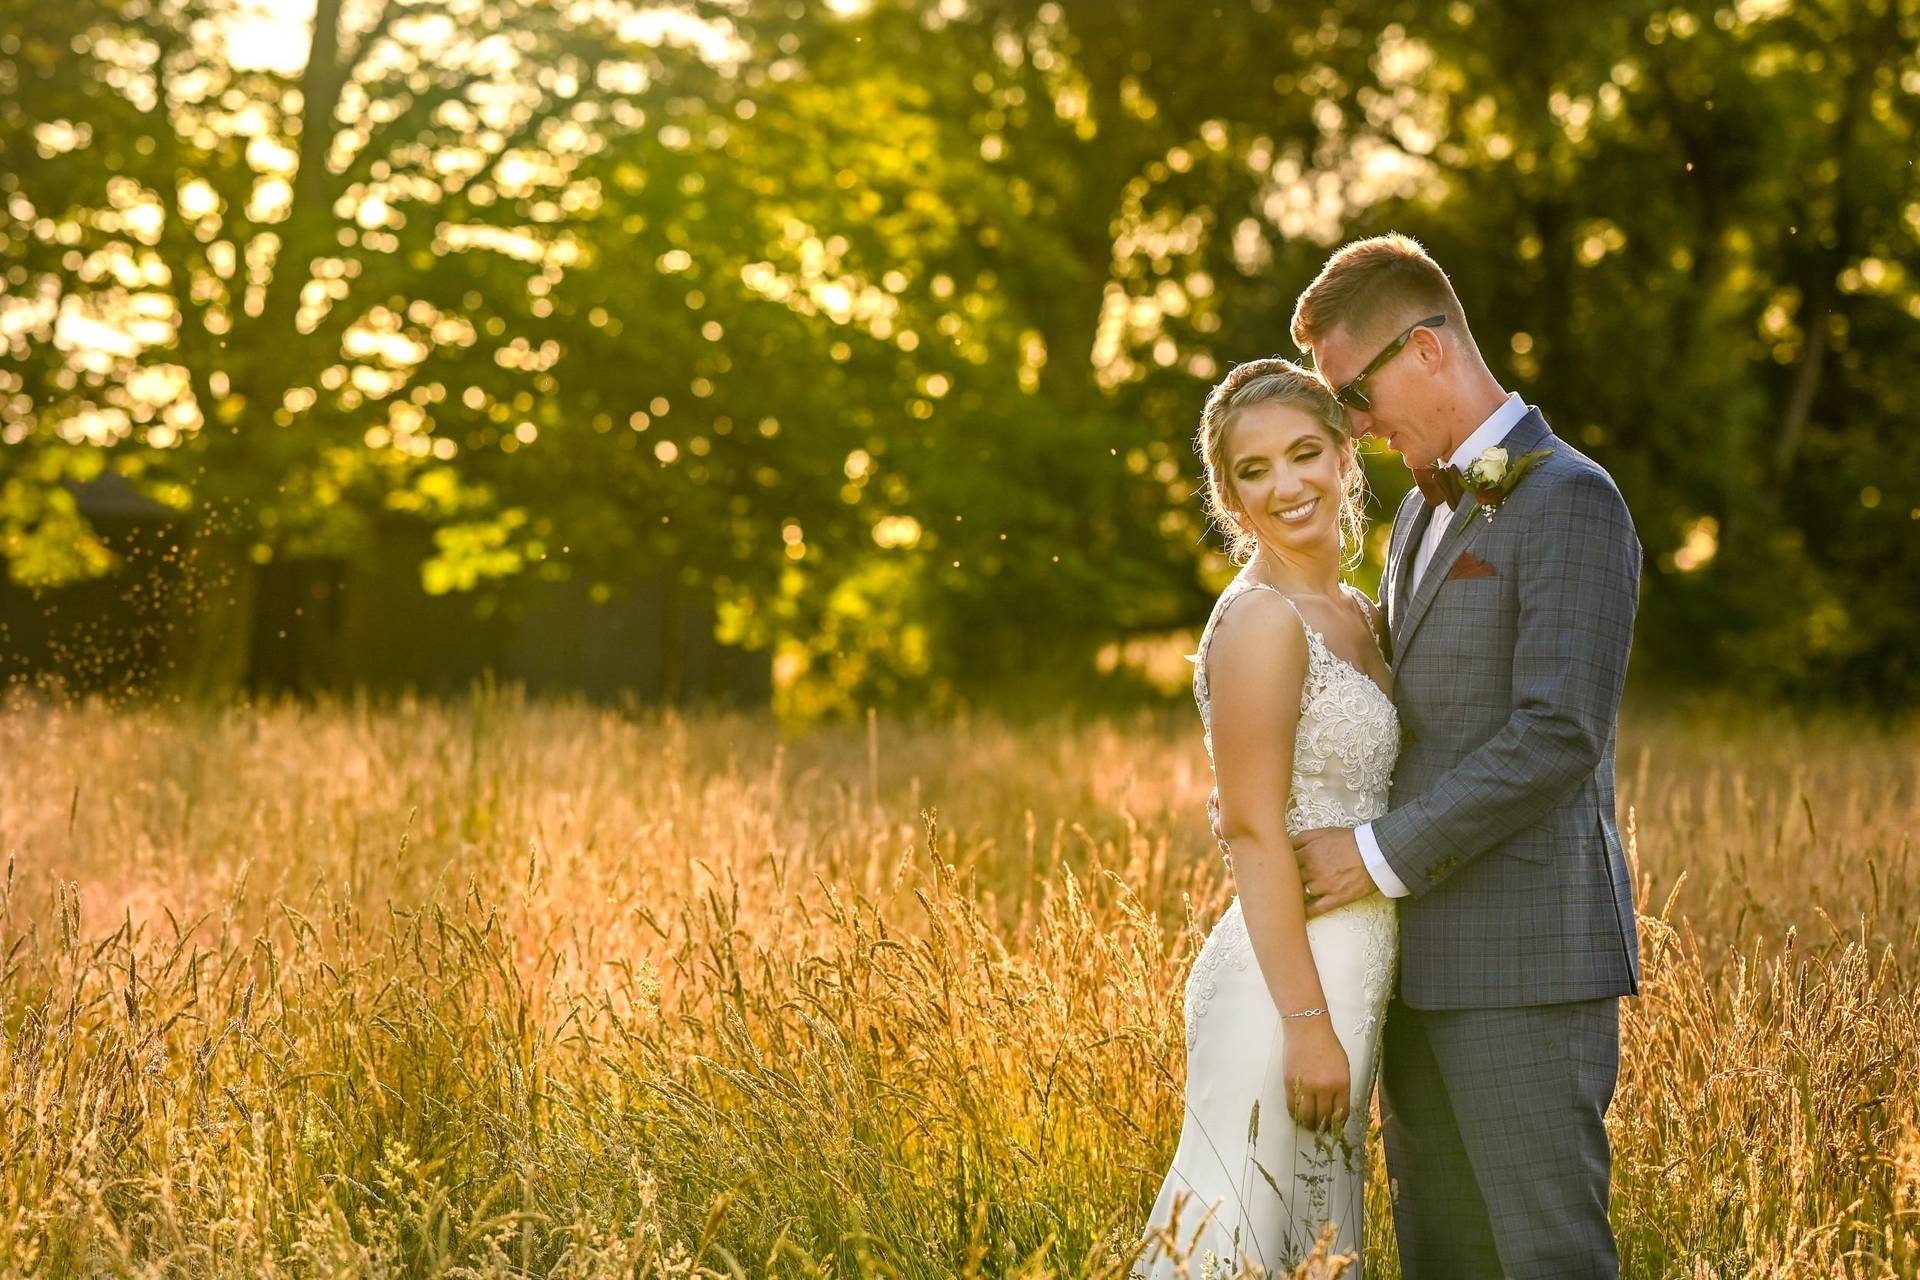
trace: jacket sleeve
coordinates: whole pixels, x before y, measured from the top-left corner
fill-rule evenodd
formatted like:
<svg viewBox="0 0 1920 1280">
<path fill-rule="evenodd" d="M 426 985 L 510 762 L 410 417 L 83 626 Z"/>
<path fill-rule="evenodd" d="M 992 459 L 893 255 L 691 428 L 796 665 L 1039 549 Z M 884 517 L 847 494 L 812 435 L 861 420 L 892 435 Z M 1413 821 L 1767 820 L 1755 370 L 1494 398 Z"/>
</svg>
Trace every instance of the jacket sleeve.
<svg viewBox="0 0 1920 1280">
<path fill-rule="evenodd" d="M 1437 865 L 1450 858 L 1463 864 L 1537 821 L 1566 799 L 1600 763 L 1612 734 L 1624 686 L 1638 597 L 1641 549 L 1624 501 L 1605 473 L 1583 467 L 1559 476 L 1536 472 L 1536 478 L 1554 481 L 1543 496 L 1546 505 L 1522 537 L 1516 585 L 1519 611 L 1512 665 L 1512 709 L 1504 727 L 1420 796 L 1375 820 L 1371 827 L 1383 856 L 1416 897 L 1446 878 Z"/>
</svg>

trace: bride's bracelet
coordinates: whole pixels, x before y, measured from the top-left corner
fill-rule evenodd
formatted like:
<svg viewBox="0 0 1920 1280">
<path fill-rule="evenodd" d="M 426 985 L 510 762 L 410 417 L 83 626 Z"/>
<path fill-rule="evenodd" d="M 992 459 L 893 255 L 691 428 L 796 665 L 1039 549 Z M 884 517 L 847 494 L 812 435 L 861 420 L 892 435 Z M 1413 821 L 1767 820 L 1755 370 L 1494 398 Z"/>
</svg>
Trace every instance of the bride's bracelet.
<svg viewBox="0 0 1920 1280">
<path fill-rule="evenodd" d="M 1301 1019 L 1328 1015 L 1328 1010 L 1324 1008 L 1310 1008 L 1280 1015 L 1282 1020 Z"/>
</svg>

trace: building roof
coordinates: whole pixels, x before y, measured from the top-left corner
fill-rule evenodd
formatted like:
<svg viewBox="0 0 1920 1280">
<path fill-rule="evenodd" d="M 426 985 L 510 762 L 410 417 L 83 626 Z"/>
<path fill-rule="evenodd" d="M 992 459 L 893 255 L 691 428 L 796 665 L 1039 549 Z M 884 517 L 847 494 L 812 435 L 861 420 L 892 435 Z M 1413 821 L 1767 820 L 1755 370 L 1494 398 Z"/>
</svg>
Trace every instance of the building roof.
<svg viewBox="0 0 1920 1280">
<path fill-rule="evenodd" d="M 68 481 L 62 482 L 74 496 L 82 515 L 90 519 L 98 517 L 128 519 L 171 520 L 179 516 L 178 512 L 141 494 L 123 475 L 108 469 L 92 480 L 82 482 Z"/>
</svg>

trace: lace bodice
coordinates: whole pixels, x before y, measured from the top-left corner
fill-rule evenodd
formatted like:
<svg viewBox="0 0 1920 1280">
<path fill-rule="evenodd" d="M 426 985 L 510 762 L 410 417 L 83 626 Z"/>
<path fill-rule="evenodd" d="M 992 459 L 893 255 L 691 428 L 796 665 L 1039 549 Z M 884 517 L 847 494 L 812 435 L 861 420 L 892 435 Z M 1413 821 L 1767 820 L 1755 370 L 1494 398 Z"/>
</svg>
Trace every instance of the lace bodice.
<svg viewBox="0 0 1920 1280">
<path fill-rule="evenodd" d="M 1309 656 L 1294 747 L 1286 820 L 1290 835 L 1317 828 L 1360 825 L 1384 814 L 1399 741 L 1398 716 L 1392 700 L 1368 675 L 1334 653 L 1320 633 L 1301 615 Z M 1195 658 L 1193 685 L 1209 761 L 1214 762 L 1207 670 L 1208 648 L 1213 632 L 1234 600 L 1249 590 L 1269 590 L 1287 600 L 1284 592 L 1241 576 L 1221 594 L 1202 633 Z M 1230 852 L 1221 836 L 1217 784 L 1208 798 L 1208 819 L 1223 854 Z"/>
</svg>

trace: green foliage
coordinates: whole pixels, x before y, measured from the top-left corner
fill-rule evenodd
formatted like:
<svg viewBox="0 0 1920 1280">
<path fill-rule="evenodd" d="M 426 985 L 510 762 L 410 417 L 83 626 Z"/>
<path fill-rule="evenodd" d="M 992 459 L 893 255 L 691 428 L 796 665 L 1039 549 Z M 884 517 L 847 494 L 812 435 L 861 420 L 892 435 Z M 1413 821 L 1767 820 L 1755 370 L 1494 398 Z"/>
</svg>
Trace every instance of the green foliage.
<svg viewBox="0 0 1920 1280">
<path fill-rule="evenodd" d="M 521 571 L 530 559 L 537 559 L 543 548 L 536 539 L 517 545 L 516 538 L 529 521 L 525 509 L 509 508 L 488 520 L 442 526 L 434 532 L 435 554 L 422 566 L 423 582 L 430 594 L 442 594 L 457 590 L 471 590 L 482 580 L 509 577 Z"/>
<path fill-rule="evenodd" d="M 0 198 L 7 200 L 0 417 L 10 478 L 43 485 L 19 458 L 98 448 L 149 493 L 185 495 L 258 556 L 368 553 L 370 520 L 386 509 L 443 529 L 423 572 L 434 587 L 496 596 L 522 581 L 584 575 L 603 586 L 667 568 L 789 676 L 782 704 L 817 715 L 912 697 L 990 698 L 1044 666 L 1083 673 L 1101 648 L 1192 628 L 1223 565 L 1207 547 L 1189 438 L 1206 387 L 1234 361 L 1287 351 L 1291 303 L 1335 242 L 1391 227 L 1418 235 L 1450 271 L 1495 371 L 1621 481 L 1650 557 L 1636 678 L 1786 697 L 1920 699 L 1907 639 L 1920 624 L 1920 396 L 1908 372 L 1920 356 L 1920 0 L 1848 0 L 1827 6 L 1499 5 L 1115 6 L 1090 0 L 690 5 L 677 29 L 615 3 L 581 14 L 510 2 L 455 15 L 433 0 L 318 5 L 319 57 L 290 72 L 227 60 L 194 22 L 226 12 L 226 0 L 155 9 L 0 0 Z M 87 576 L 109 568 L 52 500 L 7 527 L 12 575 Z M 1386 499 L 1405 488 L 1397 462 L 1370 468 Z M 157 79 L 138 67 L 134 48 L 166 51 Z M 64 307 L 129 339 L 60 320 Z"/>
<path fill-rule="evenodd" d="M 88 481 L 101 474 L 106 461 L 99 450 L 85 447 L 33 456 L 0 478 L 0 543 L 15 579 L 28 587 L 49 585 L 105 573 L 117 564 L 117 557 L 99 540 L 81 514 L 73 494 L 62 481 Z"/>
</svg>

